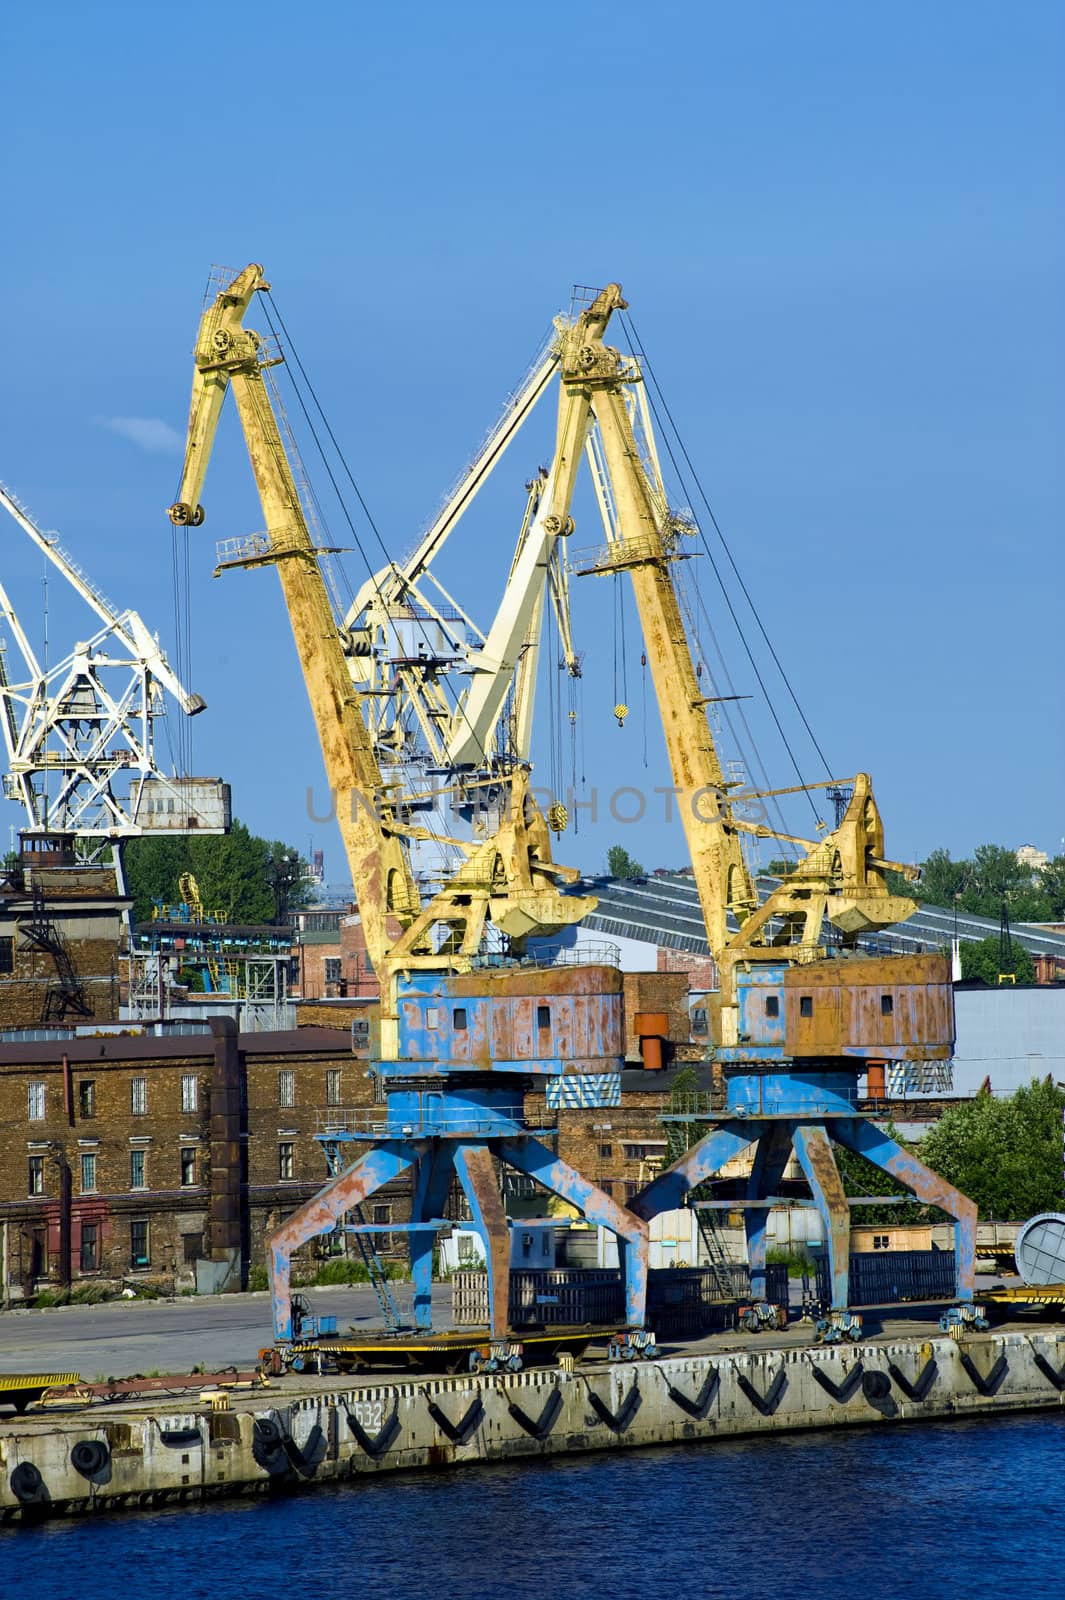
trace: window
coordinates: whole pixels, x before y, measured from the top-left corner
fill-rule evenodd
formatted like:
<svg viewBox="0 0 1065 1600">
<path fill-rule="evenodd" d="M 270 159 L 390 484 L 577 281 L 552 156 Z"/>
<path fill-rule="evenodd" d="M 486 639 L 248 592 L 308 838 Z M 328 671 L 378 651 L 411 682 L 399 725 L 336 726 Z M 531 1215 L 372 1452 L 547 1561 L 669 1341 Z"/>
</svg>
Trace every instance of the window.
<svg viewBox="0 0 1065 1600">
<path fill-rule="evenodd" d="M 889 994 L 882 994 L 880 998 L 881 1016 L 888 1017 L 893 1015 L 893 995 Z"/>
<path fill-rule="evenodd" d="M 325 1074 L 326 1084 L 326 1103 L 330 1106 L 336 1106 L 341 1104 L 342 1088 L 342 1077 L 340 1069 L 327 1069 Z"/>
<path fill-rule="evenodd" d="M 550 1007 L 545 1005 L 539 1005 L 537 1008 L 537 1026 L 539 1030 L 550 1029 L 551 1024 L 551 1014 Z"/>
<path fill-rule="evenodd" d="M 0 974 L 11 974 L 14 970 L 14 937 L 2 937 L 0 941 Z"/>
<path fill-rule="evenodd" d="M 799 1013 L 801 1018 L 812 1018 L 813 1014 L 813 997 L 810 995 L 801 995 L 800 1000 Z"/>
<path fill-rule="evenodd" d="M 340 983 L 342 976 L 342 959 L 338 957 L 325 957 L 324 962 L 324 979 L 327 984 Z"/>
<path fill-rule="evenodd" d="M 602 1160 L 608 1160 L 612 1158 L 613 1152 L 612 1144 L 608 1143 L 601 1143 L 599 1146 L 599 1158 Z"/>
<path fill-rule="evenodd" d="M 131 1080 L 131 1110 L 133 1115 L 147 1115 L 147 1078 L 137 1077 Z"/>
<path fill-rule="evenodd" d="M 604 1179 L 599 1182 L 599 1187 L 604 1194 L 608 1197 L 613 1197 L 614 1189 L 614 1181 L 611 1179 Z"/>
<path fill-rule="evenodd" d="M 283 1181 L 292 1180 L 294 1175 L 294 1144 L 289 1141 L 283 1141 L 278 1144 L 278 1169 L 279 1179 Z"/>
<path fill-rule="evenodd" d="M 130 1262 L 133 1269 L 150 1267 L 149 1227 L 148 1218 L 130 1219 Z"/>
<path fill-rule="evenodd" d="M 145 1152 L 139 1149 L 135 1149 L 130 1151 L 130 1189 L 142 1189 L 146 1188 L 145 1167 Z"/>
<path fill-rule="evenodd" d="M 283 1070 L 278 1073 L 278 1102 L 281 1107 L 293 1107 L 295 1103 L 295 1074 L 293 1070 Z"/>
<path fill-rule="evenodd" d="M 80 1080 L 78 1087 L 79 1116 L 83 1119 L 92 1119 L 95 1115 L 95 1082 L 91 1080 Z"/>
<path fill-rule="evenodd" d="M 180 1154 L 181 1187 L 195 1186 L 197 1182 L 196 1163 L 197 1151 L 192 1147 L 181 1147 Z"/>
<path fill-rule="evenodd" d="M 390 1225 L 392 1220 L 392 1208 L 390 1203 L 375 1203 L 372 1208 L 372 1224 L 382 1226 Z"/>
<path fill-rule="evenodd" d="M 453 1013 L 453 1024 L 455 1032 L 467 1030 L 467 1010 L 463 1007 L 456 1007 Z"/>
<path fill-rule="evenodd" d="M 29 1156 L 28 1161 L 28 1176 L 27 1193 L 32 1196 L 42 1195 L 44 1191 L 44 1156 Z"/>
<path fill-rule="evenodd" d="M 97 1270 L 99 1266 L 99 1250 L 98 1229 L 97 1225 L 83 1222 L 81 1226 L 80 1267 L 81 1272 L 89 1272 Z"/>
<path fill-rule="evenodd" d="M 664 1157 L 667 1150 L 667 1144 L 663 1141 L 652 1141 L 648 1142 L 624 1142 L 623 1147 L 624 1158 L 628 1160 L 644 1160 Z"/>
<path fill-rule="evenodd" d="M 890 1248 L 890 1236 L 885 1234 L 873 1235 L 873 1250 L 886 1250 Z"/>
<path fill-rule="evenodd" d="M 33 1121 L 45 1120 L 45 1082 L 29 1082 L 28 1087 L 28 1120 Z"/>
<path fill-rule="evenodd" d="M 765 1014 L 767 1018 L 775 1018 L 779 1016 L 779 997 L 775 995 L 767 995 L 765 1001 Z"/>
<path fill-rule="evenodd" d="M 189 1265 L 200 1259 L 202 1255 L 201 1237 L 195 1234 L 185 1234 L 183 1238 L 183 1259 L 185 1264 Z"/>
<path fill-rule="evenodd" d="M 197 1112 L 198 1107 L 198 1081 L 195 1074 L 183 1074 L 181 1080 L 181 1109 L 183 1113 Z"/>
<path fill-rule="evenodd" d="M 81 1193 L 90 1193 L 96 1191 L 96 1152 L 83 1152 L 80 1159 L 81 1165 Z"/>
</svg>

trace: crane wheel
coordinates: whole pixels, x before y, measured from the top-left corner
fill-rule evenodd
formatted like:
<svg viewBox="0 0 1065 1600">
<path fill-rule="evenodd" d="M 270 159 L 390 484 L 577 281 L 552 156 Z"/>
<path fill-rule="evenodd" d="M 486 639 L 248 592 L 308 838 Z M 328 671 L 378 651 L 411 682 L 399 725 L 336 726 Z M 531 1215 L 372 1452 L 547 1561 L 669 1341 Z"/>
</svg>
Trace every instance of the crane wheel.
<svg viewBox="0 0 1065 1600">
<path fill-rule="evenodd" d="M 168 517 L 174 526 L 188 526 L 197 527 L 202 525 L 205 519 L 205 512 L 202 505 L 197 504 L 194 508 L 184 502 L 176 502 L 168 510 Z"/>
</svg>

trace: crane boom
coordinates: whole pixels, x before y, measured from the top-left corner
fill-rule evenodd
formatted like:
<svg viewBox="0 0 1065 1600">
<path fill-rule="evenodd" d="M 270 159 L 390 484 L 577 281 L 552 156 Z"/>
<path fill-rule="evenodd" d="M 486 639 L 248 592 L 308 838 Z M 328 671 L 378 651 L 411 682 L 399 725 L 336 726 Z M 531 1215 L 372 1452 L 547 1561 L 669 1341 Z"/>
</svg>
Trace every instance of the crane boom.
<svg viewBox="0 0 1065 1600">
<path fill-rule="evenodd" d="M 569 406 L 575 393 L 586 394 L 599 435 L 588 446 L 607 535 L 607 547 L 581 571 L 602 574 L 628 570 L 631 579 L 710 948 L 718 962 L 721 988 L 721 1041 L 733 1047 L 739 1038 L 735 977 L 737 966 L 760 962 L 806 963 L 824 956 L 822 933 L 825 917 L 847 936 L 901 922 L 916 909 L 913 900 L 892 894 L 886 882 L 883 827 L 867 774 L 858 774 L 844 818 L 833 833 L 809 845 L 806 857 L 784 883 L 761 904 L 741 849 L 740 834 L 776 835 L 735 815 L 698 681 L 672 575 L 685 523 L 670 513 L 641 391 L 642 377 L 638 364 L 602 342 L 610 311 L 626 308 L 619 284 L 603 289 L 594 306 L 607 315 L 579 318 L 562 345 L 560 406 Z M 646 448 L 641 452 L 632 417 L 641 416 Z M 740 926 L 730 933 L 729 914 Z"/>
<path fill-rule="evenodd" d="M 496 835 L 474 848 L 439 894 L 423 906 L 403 842 L 420 831 L 405 826 L 392 790 L 384 781 L 345 652 L 265 376 L 282 358 L 265 350 L 259 336 L 242 323 L 254 295 L 269 289 L 260 266 L 252 263 L 233 279 L 204 311 L 198 334 L 184 468 L 179 499 L 168 513 L 175 524 L 197 526 L 204 520 L 200 496 L 225 394 L 232 387 L 267 527 L 266 535 L 232 542 L 218 568 L 276 565 L 317 729 L 371 961 L 382 982 L 382 1044 L 386 1052 L 395 1032 L 398 974 L 414 969 L 437 972 L 467 972 L 480 949 L 487 921 L 513 940 L 553 933 L 581 919 L 596 904 L 591 898 L 560 894 L 559 885 L 577 881 L 577 872 L 552 862 L 548 829 L 529 792 L 527 772 L 518 769 L 511 777 L 509 810 Z"/>
</svg>

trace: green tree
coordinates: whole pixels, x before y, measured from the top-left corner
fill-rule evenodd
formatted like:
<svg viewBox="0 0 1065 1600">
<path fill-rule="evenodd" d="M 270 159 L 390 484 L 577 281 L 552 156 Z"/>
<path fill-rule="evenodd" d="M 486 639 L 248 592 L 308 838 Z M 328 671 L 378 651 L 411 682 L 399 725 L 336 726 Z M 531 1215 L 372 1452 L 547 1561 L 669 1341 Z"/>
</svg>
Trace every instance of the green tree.
<svg viewBox="0 0 1065 1600">
<path fill-rule="evenodd" d="M 1045 918 L 1036 918 L 1031 920 L 1045 920 L 1060 921 L 1065 920 L 1065 855 L 1059 855 L 1052 858 L 1039 874 L 1039 886 L 1047 904 L 1049 915 Z"/>
<path fill-rule="evenodd" d="M 962 976 L 965 980 L 980 979 L 989 984 L 997 984 L 1000 972 L 1012 973 L 1018 983 L 1025 984 L 1035 982 L 1034 964 L 1028 951 L 1017 941 L 1011 938 L 1009 942 L 1009 957 L 1003 967 L 1001 961 L 999 936 L 993 935 L 979 941 L 962 940 L 960 948 Z"/>
<path fill-rule="evenodd" d="M 974 1100 L 948 1110 L 920 1144 L 921 1160 L 977 1203 L 981 1216 L 1003 1220 L 1024 1220 L 1041 1211 L 1060 1209 L 1062 1201 L 1062 1122 L 1065 1094 L 1048 1079 L 1036 1080 L 1007 1099 L 981 1093 Z"/>
<path fill-rule="evenodd" d="M 620 845 L 612 845 L 607 852 L 607 867 L 611 876 L 621 879 L 636 879 L 645 876 L 644 867 L 637 861 Z"/>
<path fill-rule="evenodd" d="M 960 899 L 972 877 L 972 863 L 966 860 L 954 861 L 948 849 L 936 848 L 922 864 L 922 877 L 919 886 L 911 886 L 909 891 L 916 899 L 936 905 L 953 906 L 956 894 Z"/>
<path fill-rule="evenodd" d="M 852 1225 L 875 1224 L 906 1226 L 926 1220 L 929 1215 L 929 1208 L 914 1200 L 909 1192 L 889 1174 L 884 1172 L 865 1157 L 840 1145 L 833 1145 L 833 1151 L 845 1193 L 850 1197 L 867 1196 L 900 1197 L 900 1203 L 858 1207 L 852 1208 Z M 885 1130 L 889 1136 L 907 1148 L 893 1124 L 889 1123 Z"/>
<path fill-rule="evenodd" d="M 231 922 L 265 925 L 274 921 L 278 911 L 274 873 L 275 863 L 284 855 L 288 859 L 297 854 L 288 847 L 253 835 L 246 825 L 235 819 L 229 835 L 161 837 L 145 836 L 128 842 L 123 853 L 128 889 L 134 901 L 134 921 L 149 921 L 155 904 L 174 904 L 180 899 L 178 881 L 182 873 L 189 872 L 196 878 L 204 908 Z M 303 874 L 288 889 L 287 908 L 304 903 L 309 885 Z"/>
</svg>

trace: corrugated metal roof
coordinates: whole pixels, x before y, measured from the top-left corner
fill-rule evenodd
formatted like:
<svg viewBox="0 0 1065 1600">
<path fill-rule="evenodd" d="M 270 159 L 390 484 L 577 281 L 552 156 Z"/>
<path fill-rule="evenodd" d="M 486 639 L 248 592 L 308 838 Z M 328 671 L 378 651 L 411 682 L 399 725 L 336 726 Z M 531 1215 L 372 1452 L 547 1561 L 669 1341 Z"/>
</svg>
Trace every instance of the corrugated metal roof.
<svg viewBox="0 0 1065 1600">
<path fill-rule="evenodd" d="M 584 919 L 583 927 L 617 937 L 645 940 L 661 947 L 705 956 L 709 953 L 698 895 L 690 873 L 660 873 L 634 881 L 603 877 L 583 880 L 570 892 L 595 895 L 600 903 L 596 911 Z M 859 947 L 871 953 L 919 953 L 949 945 L 955 930 L 954 909 L 923 905 L 909 920 L 881 933 L 859 938 Z M 1011 928 L 1012 937 L 1033 954 L 1048 954 L 1065 958 L 1065 934 L 1028 924 L 1017 924 Z M 978 941 L 999 934 L 999 921 L 959 911 L 956 923 L 959 938 Z M 781 880 L 762 874 L 755 880 L 763 901 Z M 730 917 L 730 928 L 738 926 Z"/>
</svg>

